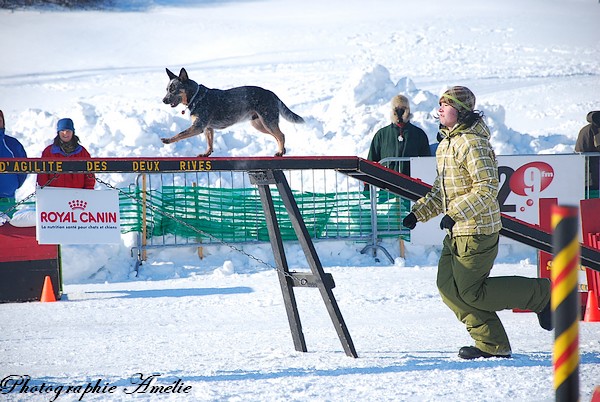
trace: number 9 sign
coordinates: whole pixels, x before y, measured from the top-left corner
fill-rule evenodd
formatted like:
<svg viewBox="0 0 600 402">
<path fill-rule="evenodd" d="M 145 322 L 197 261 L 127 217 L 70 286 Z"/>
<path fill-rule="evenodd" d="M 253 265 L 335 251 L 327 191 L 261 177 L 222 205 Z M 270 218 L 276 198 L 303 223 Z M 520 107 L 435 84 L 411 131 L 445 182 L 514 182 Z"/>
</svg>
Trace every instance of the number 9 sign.
<svg viewBox="0 0 600 402">
<path fill-rule="evenodd" d="M 511 190 L 516 194 L 523 196 L 531 196 L 536 197 L 545 189 L 550 185 L 554 177 L 554 171 L 551 165 L 544 162 L 537 161 L 526 164 L 517 169 L 510 177 L 509 185 Z"/>
</svg>

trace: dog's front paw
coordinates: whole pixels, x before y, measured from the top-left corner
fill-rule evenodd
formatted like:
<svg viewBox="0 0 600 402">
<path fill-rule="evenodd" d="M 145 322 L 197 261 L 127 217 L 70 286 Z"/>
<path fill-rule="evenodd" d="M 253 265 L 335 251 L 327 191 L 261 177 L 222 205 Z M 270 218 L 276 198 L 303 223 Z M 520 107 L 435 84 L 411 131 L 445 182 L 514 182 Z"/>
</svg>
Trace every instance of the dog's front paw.
<svg viewBox="0 0 600 402">
<path fill-rule="evenodd" d="M 274 156 L 278 157 L 282 157 L 286 152 L 286 150 L 284 147 L 283 150 L 281 152 L 277 152 Z"/>
<path fill-rule="evenodd" d="M 162 143 L 167 144 L 169 144 L 173 141 L 169 138 L 161 138 Z"/>
</svg>

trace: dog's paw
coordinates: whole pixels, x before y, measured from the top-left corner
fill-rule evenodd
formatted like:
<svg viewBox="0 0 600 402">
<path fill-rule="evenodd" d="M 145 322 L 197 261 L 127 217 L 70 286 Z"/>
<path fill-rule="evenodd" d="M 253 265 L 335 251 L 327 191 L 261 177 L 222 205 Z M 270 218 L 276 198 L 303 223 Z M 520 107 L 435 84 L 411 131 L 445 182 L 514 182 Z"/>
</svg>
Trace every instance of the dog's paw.
<svg viewBox="0 0 600 402">
<path fill-rule="evenodd" d="M 286 149 L 285 148 L 280 152 L 278 152 L 273 156 L 277 157 L 281 157 L 286 153 Z"/>
<path fill-rule="evenodd" d="M 166 144 L 170 144 L 172 142 L 170 138 L 161 138 L 162 143 Z"/>
<path fill-rule="evenodd" d="M 207 157 L 212 154 L 212 151 L 208 152 L 207 152 L 203 154 L 198 154 L 197 157 Z"/>
</svg>

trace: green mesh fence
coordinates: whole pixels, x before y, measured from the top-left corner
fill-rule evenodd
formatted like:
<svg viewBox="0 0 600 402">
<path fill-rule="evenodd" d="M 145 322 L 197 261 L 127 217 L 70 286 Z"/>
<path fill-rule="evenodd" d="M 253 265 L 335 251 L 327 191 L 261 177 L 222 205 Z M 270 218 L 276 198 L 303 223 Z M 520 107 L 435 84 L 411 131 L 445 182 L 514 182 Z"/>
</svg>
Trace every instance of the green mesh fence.
<svg viewBox="0 0 600 402">
<path fill-rule="evenodd" d="M 15 203 L 13 200 L 9 201 L 6 199 L 0 199 L 0 213 L 6 214 L 11 218 L 15 211 L 14 207 Z"/>
<path fill-rule="evenodd" d="M 209 240 L 213 237 L 227 242 L 269 241 L 266 221 L 257 187 L 236 189 L 192 187 L 162 186 L 162 209 L 170 215 L 177 217 L 177 219 L 163 219 L 153 230 L 154 235 L 174 234 L 185 237 L 195 237 L 199 240 Z M 335 204 L 335 198 L 332 194 L 295 192 L 294 196 L 310 236 L 314 238 L 321 237 Z M 287 240 L 297 239 L 293 227 L 281 198 L 277 192 L 272 192 L 273 203 L 282 239 Z"/>
<path fill-rule="evenodd" d="M 150 199 L 165 215 L 155 213 L 152 220 L 148 219 L 148 236 L 163 236 L 169 234 L 186 238 L 194 238 L 198 241 L 207 242 L 214 238 L 230 242 L 269 241 L 265 217 L 257 188 L 240 188 L 236 189 L 181 186 L 162 186 L 160 194 L 154 194 Z M 362 192 L 330 193 L 292 192 L 310 236 L 314 239 L 367 237 L 371 232 L 371 207 L 369 201 Z M 391 197 L 377 204 L 377 218 L 378 230 L 383 237 L 401 235 L 401 221 L 411 206 L 409 201 Z M 272 191 L 273 203 L 281 235 L 283 240 L 297 240 L 296 235 L 284 205 L 277 191 Z"/>
<path fill-rule="evenodd" d="M 257 190 L 253 189 L 237 189 L 167 186 L 162 186 L 162 210 L 177 219 L 161 218 L 151 231 L 153 235 L 173 234 L 183 237 L 194 237 L 200 241 L 210 240 L 212 236 L 224 241 L 234 242 L 239 241 L 257 240 L 257 231 L 265 223 Z"/>
<path fill-rule="evenodd" d="M 266 220 L 257 188 L 221 188 L 189 186 L 163 186 L 158 190 L 148 190 L 144 193 L 133 185 L 120 189 L 119 198 L 121 233 L 142 232 L 145 214 L 147 238 L 170 235 L 208 243 L 215 239 L 228 242 L 269 241 Z M 292 191 L 294 197 L 310 236 L 315 239 L 342 238 L 364 238 L 371 235 L 371 207 L 368 195 L 362 192 L 321 193 Z M 377 221 L 378 237 L 391 237 L 401 235 L 408 241 L 408 231 L 402 230 L 401 221 L 410 209 L 410 201 L 393 196 L 381 191 L 377 203 Z M 282 240 L 297 240 L 296 235 L 284 205 L 276 189 L 272 189 L 272 196 Z M 9 202 L 0 202 L 0 212 L 11 208 L 13 204 Z M 35 207 L 35 200 L 31 199 L 18 207 Z"/>
</svg>

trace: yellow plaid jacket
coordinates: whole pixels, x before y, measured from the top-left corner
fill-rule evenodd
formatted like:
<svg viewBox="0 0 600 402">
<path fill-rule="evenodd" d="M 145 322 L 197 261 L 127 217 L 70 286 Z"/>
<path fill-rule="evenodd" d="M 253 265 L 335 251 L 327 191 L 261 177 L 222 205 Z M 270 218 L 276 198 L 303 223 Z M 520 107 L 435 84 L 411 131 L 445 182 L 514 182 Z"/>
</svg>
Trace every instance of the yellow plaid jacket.
<svg viewBox="0 0 600 402">
<path fill-rule="evenodd" d="M 413 206 L 412 211 L 419 221 L 426 221 L 440 214 L 448 214 L 456 223 L 451 231 L 453 236 L 484 234 L 500 232 L 501 225 L 499 204 L 497 198 L 499 182 L 496 156 L 489 141 L 490 131 L 481 118 L 470 127 L 459 125 L 450 130 L 442 130 L 444 138 L 440 143 L 436 152 L 437 176 L 429 193 L 417 201 Z"/>
</svg>

